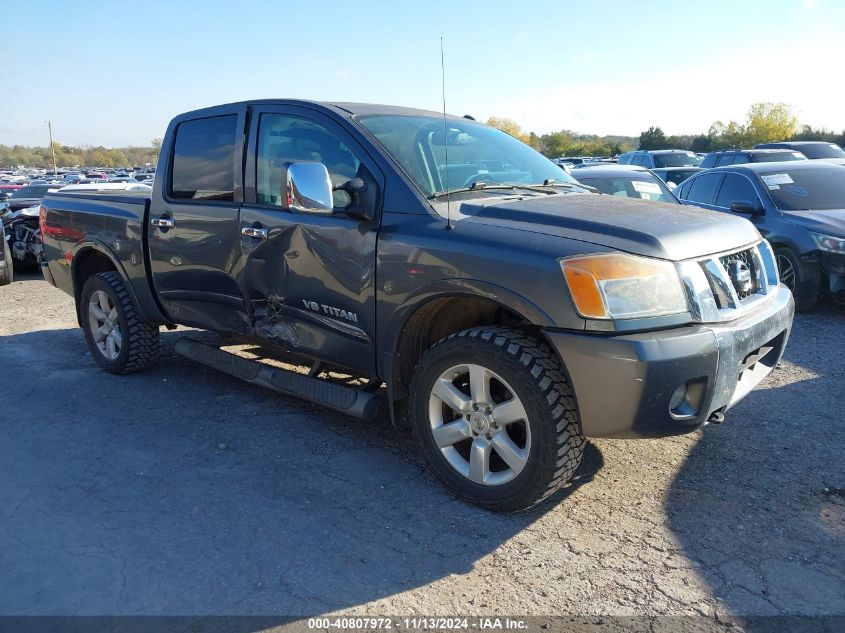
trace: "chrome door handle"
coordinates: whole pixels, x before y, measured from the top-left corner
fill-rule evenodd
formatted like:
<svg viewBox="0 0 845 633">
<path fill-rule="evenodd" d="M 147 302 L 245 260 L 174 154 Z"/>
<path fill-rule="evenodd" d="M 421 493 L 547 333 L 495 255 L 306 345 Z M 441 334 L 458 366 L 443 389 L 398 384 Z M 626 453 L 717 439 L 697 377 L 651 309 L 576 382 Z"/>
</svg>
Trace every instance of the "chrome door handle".
<svg viewBox="0 0 845 633">
<path fill-rule="evenodd" d="M 241 232 L 245 236 L 256 238 L 264 240 L 268 237 L 268 232 L 266 228 L 250 227 L 242 227 Z"/>
<path fill-rule="evenodd" d="M 150 224 L 157 227 L 164 228 L 171 228 L 175 227 L 175 220 L 168 218 L 162 218 L 154 218 L 150 220 Z"/>
</svg>

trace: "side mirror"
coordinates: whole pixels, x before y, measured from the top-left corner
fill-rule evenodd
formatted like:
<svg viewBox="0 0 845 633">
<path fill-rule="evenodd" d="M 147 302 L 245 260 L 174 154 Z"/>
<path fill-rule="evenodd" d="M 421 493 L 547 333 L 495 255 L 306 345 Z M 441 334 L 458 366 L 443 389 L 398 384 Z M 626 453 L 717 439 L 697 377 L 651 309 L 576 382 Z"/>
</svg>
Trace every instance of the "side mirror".
<svg viewBox="0 0 845 633">
<path fill-rule="evenodd" d="M 737 213 L 752 215 L 758 215 L 762 212 L 750 201 L 740 200 L 742 201 L 733 201 L 730 206 L 730 210 Z"/>
<path fill-rule="evenodd" d="M 300 163 L 289 163 L 283 169 L 283 185 L 282 198 L 288 210 L 301 213 L 330 215 L 333 211 L 332 186 L 327 168 L 322 163 L 312 162 L 302 162 Z"/>
</svg>

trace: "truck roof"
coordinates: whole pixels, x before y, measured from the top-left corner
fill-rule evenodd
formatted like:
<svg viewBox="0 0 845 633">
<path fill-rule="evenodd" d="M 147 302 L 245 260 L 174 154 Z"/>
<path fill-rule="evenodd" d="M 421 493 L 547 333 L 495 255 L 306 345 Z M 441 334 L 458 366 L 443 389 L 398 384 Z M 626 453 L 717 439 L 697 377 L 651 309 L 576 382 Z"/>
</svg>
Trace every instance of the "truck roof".
<svg viewBox="0 0 845 633">
<path fill-rule="evenodd" d="M 443 113 L 435 111 L 391 105 L 347 102 L 319 101 L 277 98 L 278 99 L 265 99 L 249 100 L 217 105 L 180 114 L 180 118 L 184 117 L 199 116 L 212 114 L 221 109 L 229 109 L 233 106 L 294 105 L 316 107 L 335 111 L 343 116 L 370 115 L 378 114 L 385 115 L 427 116 L 436 117 L 443 117 Z M 447 114 L 447 118 L 461 119 L 466 118 Z"/>
</svg>

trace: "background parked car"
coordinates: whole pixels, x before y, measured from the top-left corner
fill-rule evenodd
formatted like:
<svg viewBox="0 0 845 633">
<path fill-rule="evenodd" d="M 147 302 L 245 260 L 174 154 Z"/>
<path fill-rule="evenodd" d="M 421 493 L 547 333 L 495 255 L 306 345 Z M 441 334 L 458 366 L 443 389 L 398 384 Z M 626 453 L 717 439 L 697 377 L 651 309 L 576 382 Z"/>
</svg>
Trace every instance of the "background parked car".
<svg viewBox="0 0 845 633">
<path fill-rule="evenodd" d="M 807 310 L 817 302 L 822 291 L 827 291 L 841 302 L 845 297 L 845 167 L 821 161 L 794 161 L 777 163 L 759 163 L 706 170 L 685 181 L 676 191 L 682 203 L 746 215 L 769 241 L 774 249 L 782 282 L 794 292 L 797 310 Z M 752 276 L 756 264 L 751 262 Z"/>
<path fill-rule="evenodd" d="M 572 169 L 572 176 L 581 183 L 596 188 L 599 192 L 610 195 L 673 203 L 679 202 L 665 184 L 648 170 L 644 168 L 627 165 L 612 165 L 606 164 L 592 165 L 586 164 Z"/>
<path fill-rule="evenodd" d="M 670 190 L 674 190 L 675 187 L 688 178 L 702 170 L 698 167 L 674 167 L 672 168 L 656 168 L 651 170 L 651 172 L 666 183 Z"/>
<path fill-rule="evenodd" d="M 13 211 L 29 207 L 40 203 L 43 199 L 47 192 L 59 189 L 61 185 L 46 185 L 27 185 L 15 191 L 8 201 L 11 209 Z"/>
<path fill-rule="evenodd" d="M 24 185 L 0 184 L 0 202 L 6 201 L 11 198 L 12 194 Z"/>
<path fill-rule="evenodd" d="M 644 151 L 640 150 L 621 154 L 618 159 L 619 165 L 625 165 L 629 164 L 651 168 L 682 167 L 698 166 L 700 162 L 699 157 L 691 151 L 675 149 L 670 149 L 666 150 L 660 150 Z"/>
<path fill-rule="evenodd" d="M 700 168 L 708 168 L 739 164 L 765 162 L 775 162 L 807 160 L 801 152 L 787 149 L 762 149 L 740 150 L 734 149 L 730 150 L 720 150 L 709 153 L 700 164 Z"/>
<path fill-rule="evenodd" d="M 811 160 L 818 159 L 845 159 L 845 151 L 840 146 L 833 143 L 818 141 L 791 141 L 789 142 L 779 142 L 763 143 L 755 145 L 755 149 L 788 149 L 801 152 L 806 158 Z"/>
</svg>

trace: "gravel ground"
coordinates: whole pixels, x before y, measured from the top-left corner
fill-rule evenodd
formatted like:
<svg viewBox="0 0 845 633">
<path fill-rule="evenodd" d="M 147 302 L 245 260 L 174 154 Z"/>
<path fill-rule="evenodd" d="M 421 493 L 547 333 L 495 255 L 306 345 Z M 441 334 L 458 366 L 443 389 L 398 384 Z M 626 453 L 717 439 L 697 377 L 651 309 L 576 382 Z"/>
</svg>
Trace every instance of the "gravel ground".
<svg viewBox="0 0 845 633">
<path fill-rule="evenodd" d="M 704 615 L 845 614 L 845 427 L 843 423 L 845 312 L 828 306 L 797 318 L 784 363 L 730 414 L 725 423 L 686 436 L 661 440 L 590 442 L 576 482 L 537 510 L 517 516 L 498 516 L 452 499 L 426 472 L 409 438 L 385 420 L 367 425 L 301 402 L 256 389 L 175 356 L 171 350 L 180 332 L 164 333 L 161 364 L 142 374 L 120 378 L 101 371 L 89 357 L 69 297 L 32 275 L 0 290 L 0 375 L 4 377 L 0 426 L 0 614 L 321 614 L 333 612 L 372 614 Z"/>
</svg>

